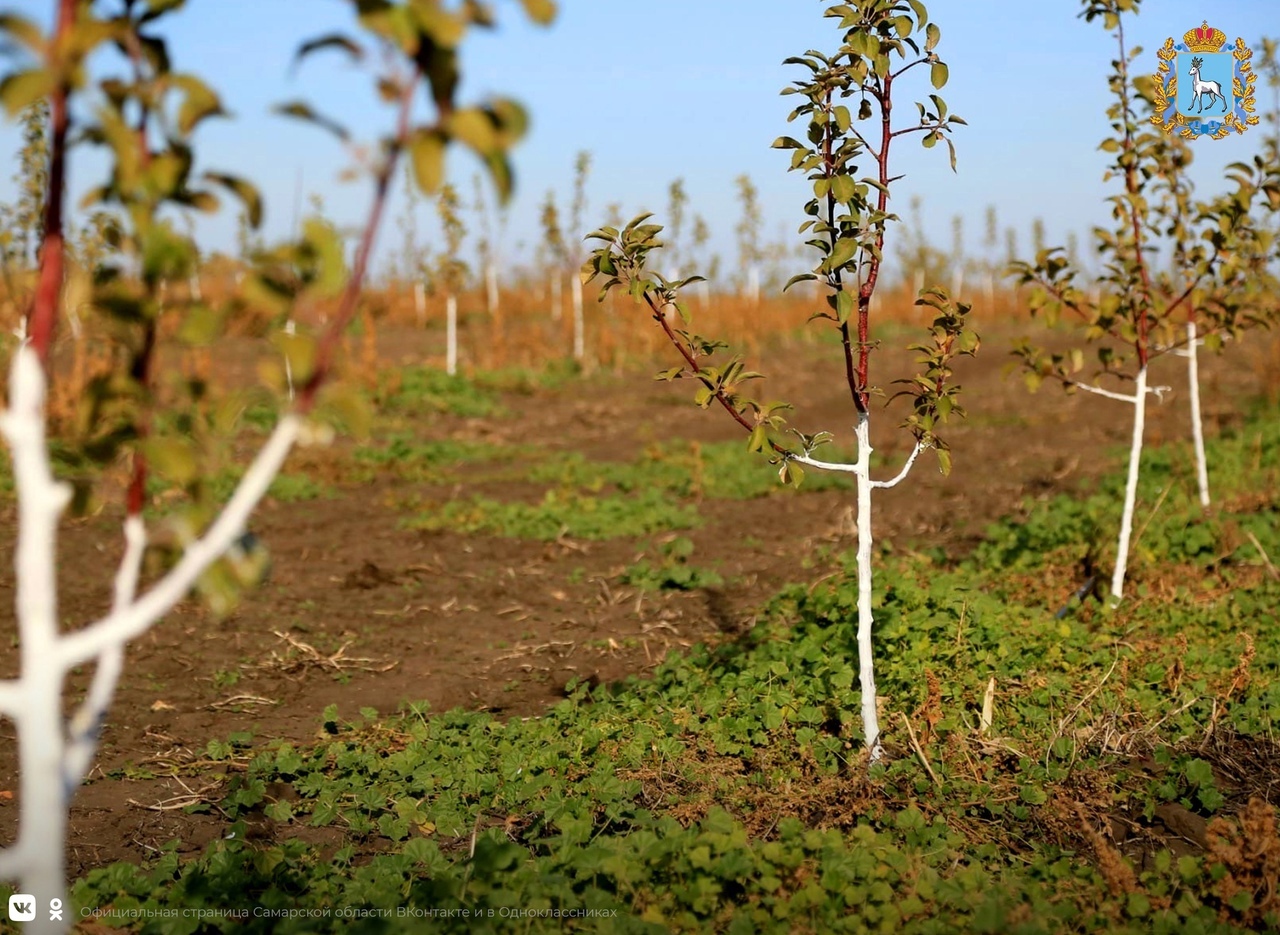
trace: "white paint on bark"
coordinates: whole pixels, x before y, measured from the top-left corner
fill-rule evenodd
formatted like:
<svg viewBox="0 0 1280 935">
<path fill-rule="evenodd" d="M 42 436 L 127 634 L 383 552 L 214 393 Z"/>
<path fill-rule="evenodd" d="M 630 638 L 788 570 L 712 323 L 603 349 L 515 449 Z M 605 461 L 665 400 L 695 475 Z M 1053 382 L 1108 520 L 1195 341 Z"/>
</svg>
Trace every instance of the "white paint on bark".
<svg viewBox="0 0 1280 935">
<path fill-rule="evenodd" d="M 1193 318 L 1186 323 L 1187 347 L 1184 352 L 1188 362 L 1188 384 L 1189 388 L 1191 425 L 1196 464 L 1199 499 L 1203 508 L 1208 509 L 1211 505 L 1204 440 L 1198 374 L 1198 347 L 1201 342 L 1197 334 L 1197 324 Z"/>
<path fill-rule="evenodd" d="M 500 299 L 497 273 L 495 264 L 490 263 L 486 266 L 485 271 L 487 310 L 490 316 L 497 316 L 500 310 Z"/>
<path fill-rule="evenodd" d="M 1137 373 L 1134 396 L 1128 399 L 1135 406 L 1131 444 L 1121 525 L 1111 589 L 1113 599 L 1118 603 L 1122 598 L 1133 525 L 1133 518 L 1139 474 L 1145 424 L 1145 413 L 1147 393 L 1147 368 L 1142 366 Z"/>
<path fill-rule="evenodd" d="M 426 323 L 426 308 L 425 289 L 424 284 L 420 281 L 415 281 L 413 285 L 414 305 L 417 324 L 420 329 L 425 327 Z"/>
<path fill-rule="evenodd" d="M 894 487 L 907 477 L 925 446 L 917 442 L 900 472 L 890 480 L 876 481 L 870 478 L 871 447 L 868 415 L 862 412 L 855 427 L 857 458 L 853 464 L 823 461 L 806 455 L 793 456 L 794 462 L 817 469 L 854 474 L 857 500 L 857 536 L 858 618 L 857 631 L 861 709 L 866 742 L 872 763 L 878 762 L 883 756 L 877 710 L 872 639 L 873 618 L 872 611 L 873 580 L 872 571 L 872 490 Z"/>
<path fill-rule="evenodd" d="M 283 415 L 223 510 L 201 539 L 191 544 L 178 564 L 140 597 L 136 595 L 146 534 L 141 517 L 130 517 L 125 524 L 125 552 L 115 578 L 113 606 L 108 614 L 82 629 L 61 635 L 57 613 L 56 538 L 59 519 L 71 497 L 71 487 L 53 477 L 46 438 L 46 378 L 36 350 L 24 343 L 15 353 L 10 367 L 10 408 L 0 416 L 0 429 L 11 451 L 18 510 L 15 613 L 18 621 L 21 673 L 16 679 L 0 680 L 0 711 L 14 722 L 18 738 L 20 831 L 16 843 L 0 851 L 0 877 L 17 880 L 21 891 L 33 895 L 42 907 L 56 897 L 66 906 L 65 853 L 68 808 L 75 790 L 92 761 L 100 725 L 119 677 L 125 644 L 149 628 L 188 594 L 198 577 L 242 534 L 247 520 L 304 430 L 298 415 Z M 87 697 L 66 723 L 62 716 L 65 675 L 70 668 L 95 660 L 98 666 Z M 67 931 L 70 915 L 60 923 L 40 916 L 26 927 L 29 932 L 50 933 Z"/>
<path fill-rule="evenodd" d="M 458 356 L 457 339 L 457 299 L 452 293 L 446 297 L 446 371 L 448 375 L 455 375 L 457 371 Z"/>
<path fill-rule="evenodd" d="M 573 322 L 573 355 L 575 360 L 582 360 L 585 355 L 585 325 L 583 303 L 582 283 L 580 277 L 574 276 L 571 281 L 571 291 Z"/>
</svg>

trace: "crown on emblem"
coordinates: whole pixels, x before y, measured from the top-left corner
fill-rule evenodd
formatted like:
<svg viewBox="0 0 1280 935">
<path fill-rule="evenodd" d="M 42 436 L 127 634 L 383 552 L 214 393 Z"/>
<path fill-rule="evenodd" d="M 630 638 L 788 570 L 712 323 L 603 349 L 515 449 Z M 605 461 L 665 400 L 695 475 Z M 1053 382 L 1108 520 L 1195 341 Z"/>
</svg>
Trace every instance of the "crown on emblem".
<svg viewBox="0 0 1280 935">
<path fill-rule="evenodd" d="M 1222 31 L 1211 27 L 1204 21 L 1202 26 L 1187 31 L 1184 35 L 1184 43 L 1190 52 L 1217 52 L 1226 41 L 1227 37 Z"/>
</svg>

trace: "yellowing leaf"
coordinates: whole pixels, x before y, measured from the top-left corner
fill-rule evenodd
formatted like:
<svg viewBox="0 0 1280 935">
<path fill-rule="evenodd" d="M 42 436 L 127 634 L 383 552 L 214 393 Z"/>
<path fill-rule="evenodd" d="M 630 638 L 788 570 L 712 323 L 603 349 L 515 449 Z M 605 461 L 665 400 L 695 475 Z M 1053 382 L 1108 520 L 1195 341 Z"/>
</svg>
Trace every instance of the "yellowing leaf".
<svg viewBox="0 0 1280 935">
<path fill-rule="evenodd" d="M 409 144 L 409 153 L 415 180 L 418 186 L 424 193 L 431 194 L 438 192 L 444 180 L 445 139 L 438 131 L 428 130 L 415 133 Z"/>
</svg>

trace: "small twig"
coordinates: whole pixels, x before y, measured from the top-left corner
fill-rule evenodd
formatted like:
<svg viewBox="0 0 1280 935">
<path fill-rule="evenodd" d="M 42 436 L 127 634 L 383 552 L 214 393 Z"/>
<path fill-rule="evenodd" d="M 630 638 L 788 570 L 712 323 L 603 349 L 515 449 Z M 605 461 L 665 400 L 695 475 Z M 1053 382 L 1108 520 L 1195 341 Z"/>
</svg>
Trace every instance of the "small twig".
<svg viewBox="0 0 1280 935">
<path fill-rule="evenodd" d="M 932 768 L 922 748 L 919 743 L 910 721 L 905 714 L 899 712 L 900 717 L 907 729 L 911 745 L 927 773 L 936 786 L 940 789 L 942 788 L 942 782 Z"/>
<path fill-rule="evenodd" d="M 1264 548 L 1252 531 L 1246 531 L 1246 536 L 1258 551 L 1270 576 L 1274 580 L 1280 580 L 1280 570 L 1275 566 Z"/>
<path fill-rule="evenodd" d="M 1137 545 L 1141 538 L 1147 527 L 1154 518 L 1173 486 L 1175 482 L 1171 481 L 1162 492 L 1158 498 L 1150 513 L 1137 532 L 1133 540 L 1132 547 Z"/>
</svg>

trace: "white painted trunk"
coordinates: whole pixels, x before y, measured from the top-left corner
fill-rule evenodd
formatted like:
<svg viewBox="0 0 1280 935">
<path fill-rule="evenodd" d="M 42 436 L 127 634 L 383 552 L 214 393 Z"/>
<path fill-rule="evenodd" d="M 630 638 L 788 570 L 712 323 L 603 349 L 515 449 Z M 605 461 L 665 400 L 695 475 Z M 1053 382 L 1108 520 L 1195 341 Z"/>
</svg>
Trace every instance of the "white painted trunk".
<svg viewBox="0 0 1280 935">
<path fill-rule="evenodd" d="M 457 300 L 453 294 L 449 294 L 446 299 L 446 371 L 448 375 L 455 375 L 457 371 L 458 354 L 457 343 Z"/>
<path fill-rule="evenodd" d="M 986 307 L 990 312 L 994 307 L 994 275 L 989 271 L 984 274 L 984 294 Z"/>
<path fill-rule="evenodd" d="M 426 323 L 426 311 L 425 288 L 421 281 L 416 281 L 413 286 L 414 302 L 415 312 L 417 324 L 420 329 L 425 327 Z"/>
<path fill-rule="evenodd" d="M 499 300 L 498 278 L 495 264 L 488 264 L 485 271 L 487 310 L 491 316 L 496 316 L 500 311 Z"/>
<path fill-rule="evenodd" d="M 571 291 L 573 322 L 573 355 L 575 360 L 582 360 L 585 355 L 585 323 L 584 319 L 582 285 L 580 277 L 574 276 L 571 281 Z"/>
<path fill-rule="evenodd" d="M 56 536 L 60 517 L 71 497 L 71 488 L 52 475 L 45 427 L 46 379 L 36 351 L 25 344 L 18 348 L 11 364 L 9 407 L 0 417 L 0 428 L 10 448 L 17 499 L 18 529 L 14 556 L 16 576 L 15 611 L 19 630 L 21 675 L 0 681 L 0 713 L 14 722 L 18 739 L 20 828 L 16 843 L 0 850 L 0 878 L 18 881 L 18 891 L 34 897 L 38 911 L 26 932 L 64 933 L 74 921 L 67 901 L 65 856 L 68 808 L 74 793 L 93 757 L 99 726 L 118 677 L 125 643 L 147 630 L 186 595 L 200 574 L 230 547 L 303 430 L 297 416 L 285 413 L 217 519 L 200 539 L 189 544 L 181 560 L 139 598 L 136 593 L 146 531 L 140 517 L 130 517 L 125 524 L 126 551 L 115 580 L 115 599 L 108 615 L 72 632 L 60 634 L 56 591 Z M 99 664 L 87 699 L 64 724 L 63 695 L 66 671 L 95 660 Z M 59 920 L 49 917 L 54 899 L 62 907 Z"/>
<path fill-rule="evenodd" d="M 758 266 L 751 266 L 748 271 L 748 298 L 753 305 L 758 304 L 760 299 L 760 275 Z"/>
<path fill-rule="evenodd" d="M 857 639 L 858 644 L 861 702 L 865 739 L 872 763 L 878 762 L 882 755 L 877 707 L 872 642 L 872 524 L 870 462 L 873 449 L 870 442 L 868 414 L 861 413 L 855 429 L 858 451 L 853 471 L 856 481 L 857 513 L 857 547 L 856 558 L 858 582 L 858 616 Z"/>
<path fill-rule="evenodd" d="M 913 293 L 918 296 L 924 287 L 924 283 L 925 275 L 923 270 L 916 270 L 913 274 Z"/>
<path fill-rule="evenodd" d="M 1211 504 L 1208 480 L 1198 379 L 1198 347 L 1197 326 L 1194 319 L 1188 321 L 1186 330 L 1188 341 L 1186 354 L 1188 362 L 1188 380 L 1190 399 L 1191 426 L 1195 455 L 1199 496 L 1202 507 L 1208 509 Z"/>
<path fill-rule="evenodd" d="M 709 305 L 710 297 L 709 284 L 706 280 L 696 283 L 696 293 L 698 297 L 700 307 L 705 310 Z"/>
<path fill-rule="evenodd" d="M 551 309 L 553 321 L 559 322 L 563 318 L 562 295 L 562 275 L 561 271 L 557 270 L 551 274 L 550 281 Z"/>
<path fill-rule="evenodd" d="M 1120 533 L 1118 542 L 1116 563 L 1113 575 L 1111 591 L 1114 600 L 1118 602 L 1122 598 L 1132 531 L 1145 423 L 1145 414 L 1147 391 L 1147 372 L 1144 366 L 1138 371 L 1133 401 L 1134 413 L 1132 437 Z"/>
<path fill-rule="evenodd" d="M 295 392 L 289 356 L 286 352 L 284 356 L 284 363 L 287 386 L 288 399 L 292 402 L 294 399 Z M 296 331 L 296 326 L 294 320 L 290 319 L 286 323 L 283 330 L 286 335 L 293 336 Z"/>
</svg>

